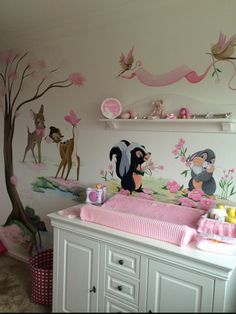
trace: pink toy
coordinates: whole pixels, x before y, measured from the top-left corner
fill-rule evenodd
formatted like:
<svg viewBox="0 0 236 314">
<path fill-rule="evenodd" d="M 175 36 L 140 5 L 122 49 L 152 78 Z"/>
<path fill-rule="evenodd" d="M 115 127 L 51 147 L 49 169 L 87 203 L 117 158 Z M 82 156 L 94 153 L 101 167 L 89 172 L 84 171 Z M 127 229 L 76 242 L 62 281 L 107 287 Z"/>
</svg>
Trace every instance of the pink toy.
<svg viewBox="0 0 236 314">
<path fill-rule="evenodd" d="M 188 108 L 184 107 L 180 109 L 178 114 L 178 118 L 181 119 L 189 119 L 190 117 L 190 112 Z"/>
<path fill-rule="evenodd" d="M 87 194 L 86 203 L 88 203 L 98 205 L 104 203 L 104 202 L 106 198 L 106 187 L 101 185 L 102 184 L 98 184 L 93 188 L 87 188 Z"/>
</svg>

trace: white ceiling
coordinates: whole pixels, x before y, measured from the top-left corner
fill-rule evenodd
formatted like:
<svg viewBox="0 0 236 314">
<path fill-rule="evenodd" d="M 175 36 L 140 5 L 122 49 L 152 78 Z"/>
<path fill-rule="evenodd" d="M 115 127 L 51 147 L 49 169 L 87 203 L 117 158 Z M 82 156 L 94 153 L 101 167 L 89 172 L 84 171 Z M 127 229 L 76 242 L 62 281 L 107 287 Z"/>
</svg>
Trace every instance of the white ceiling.
<svg viewBox="0 0 236 314">
<path fill-rule="evenodd" d="M 78 21 L 78 23 L 85 23 L 83 22 L 91 23 L 95 19 L 104 14 L 111 14 L 117 11 L 125 10 L 127 6 L 131 6 L 147 2 L 144 0 L 0 0 L 0 41 L 15 37 L 31 30 L 41 30 L 46 31 L 51 28 L 63 25 L 66 22 L 70 23 L 70 21 Z"/>
</svg>

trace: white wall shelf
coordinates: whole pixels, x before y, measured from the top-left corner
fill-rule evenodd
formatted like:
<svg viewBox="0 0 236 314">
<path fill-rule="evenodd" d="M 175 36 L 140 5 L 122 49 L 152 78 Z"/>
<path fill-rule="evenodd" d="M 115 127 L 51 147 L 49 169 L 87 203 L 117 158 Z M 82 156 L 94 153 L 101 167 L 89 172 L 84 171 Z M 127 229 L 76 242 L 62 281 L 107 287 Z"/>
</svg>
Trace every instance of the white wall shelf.
<svg viewBox="0 0 236 314">
<path fill-rule="evenodd" d="M 157 119 L 153 120 L 145 119 L 100 119 L 99 121 L 105 124 L 105 128 L 108 130 L 118 130 L 141 131 L 147 131 L 170 132 L 177 132 L 212 133 L 229 133 L 236 134 L 236 119 L 223 118 L 221 119 Z"/>
</svg>

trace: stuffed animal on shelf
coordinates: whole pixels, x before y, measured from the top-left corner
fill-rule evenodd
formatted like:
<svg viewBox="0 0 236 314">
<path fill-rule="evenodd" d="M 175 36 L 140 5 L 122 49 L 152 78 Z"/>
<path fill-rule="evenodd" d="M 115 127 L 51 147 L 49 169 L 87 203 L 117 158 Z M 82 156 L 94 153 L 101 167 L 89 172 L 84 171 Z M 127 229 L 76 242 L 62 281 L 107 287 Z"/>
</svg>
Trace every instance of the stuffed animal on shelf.
<svg viewBox="0 0 236 314">
<path fill-rule="evenodd" d="M 188 108 L 184 107 L 180 109 L 178 113 L 178 118 L 181 119 L 189 119 L 191 115 L 190 116 L 190 112 Z"/>
</svg>

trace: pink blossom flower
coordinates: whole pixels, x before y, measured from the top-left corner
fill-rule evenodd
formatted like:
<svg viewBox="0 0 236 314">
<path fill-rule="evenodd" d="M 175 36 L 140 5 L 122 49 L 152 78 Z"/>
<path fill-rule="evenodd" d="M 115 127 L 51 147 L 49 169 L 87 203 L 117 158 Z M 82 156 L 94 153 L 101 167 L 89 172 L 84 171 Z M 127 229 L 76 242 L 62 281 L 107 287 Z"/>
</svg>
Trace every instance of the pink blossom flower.
<svg viewBox="0 0 236 314">
<path fill-rule="evenodd" d="M 193 207 L 197 207 L 197 205 L 193 200 L 186 197 L 182 197 L 177 200 L 181 203 L 182 206 Z"/>
<path fill-rule="evenodd" d="M 164 166 L 162 165 L 160 165 L 156 168 L 158 168 L 158 170 L 164 170 Z"/>
<path fill-rule="evenodd" d="M 166 185 L 168 190 L 170 191 L 168 192 L 175 193 L 179 190 L 180 186 L 176 181 L 168 181 Z"/>
<path fill-rule="evenodd" d="M 78 86 L 82 86 L 86 80 L 80 73 L 71 73 L 68 78 L 68 80 L 70 80 L 73 84 Z"/>
<path fill-rule="evenodd" d="M 38 62 L 38 66 L 41 68 L 46 68 L 46 64 L 45 60 L 39 60 Z"/>
<path fill-rule="evenodd" d="M 69 122 L 71 125 L 75 126 L 79 123 L 81 119 L 77 117 L 77 116 L 73 110 L 70 110 L 70 114 L 65 116 L 65 118 L 64 116 L 65 121 Z"/>
<path fill-rule="evenodd" d="M 155 168 L 154 163 L 152 160 L 149 164 L 149 169 L 152 171 L 154 171 Z"/>
<path fill-rule="evenodd" d="M 174 149 L 173 151 L 172 149 L 172 153 L 175 155 L 178 155 L 179 152 L 178 149 Z"/>
<path fill-rule="evenodd" d="M 182 144 L 178 144 L 180 143 L 176 144 L 175 146 L 177 150 L 181 150 L 182 146 Z"/>
<path fill-rule="evenodd" d="M 12 225 L 8 225 L 3 228 L 3 233 L 5 238 L 14 243 L 19 243 L 23 244 L 28 242 L 30 241 L 30 237 L 29 236 L 24 234 L 24 232 L 20 227 L 15 224 L 10 224 Z"/>
<path fill-rule="evenodd" d="M 215 207 L 216 203 L 216 201 L 212 199 L 208 198 L 210 199 L 206 198 L 202 198 L 199 202 L 199 207 L 205 210 L 208 210 Z"/>
<path fill-rule="evenodd" d="M 12 185 L 16 187 L 18 184 L 18 177 L 16 176 L 11 176 L 10 181 Z"/>
<path fill-rule="evenodd" d="M 202 197 L 204 194 L 204 192 L 202 190 L 198 189 L 194 189 L 188 193 L 188 197 L 193 200 L 196 201 L 200 201 Z"/>
<path fill-rule="evenodd" d="M 188 160 L 185 162 L 185 165 L 188 167 L 190 167 L 192 162 Z"/>
<path fill-rule="evenodd" d="M 185 145 L 185 140 L 182 138 L 180 138 L 178 143 L 181 147 L 184 143 Z"/>
<path fill-rule="evenodd" d="M 108 165 L 108 170 L 111 171 L 113 170 L 113 165 L 111 164 Z"/>
<path fill-rule="evenodd" d="M 100 176 L 104 176 L 105 173 L 104 170 L 101 170 L 100 172 Z"/>
<path fill-rule="evenodd" d="M 181 160 L 180 158 L 181 162 L 185 163 L 183 162 L 186 162 L 186 157 L 185 156 L 181 156 Z"/>
<path fill-rule="evenodd" d="M 121 189 L 119 192 L 120 194 L 128 196 L 129 194 L 130 196 L 130 194 L 129 190 L 126 190 L 122 188 Z"/>
</svg>

